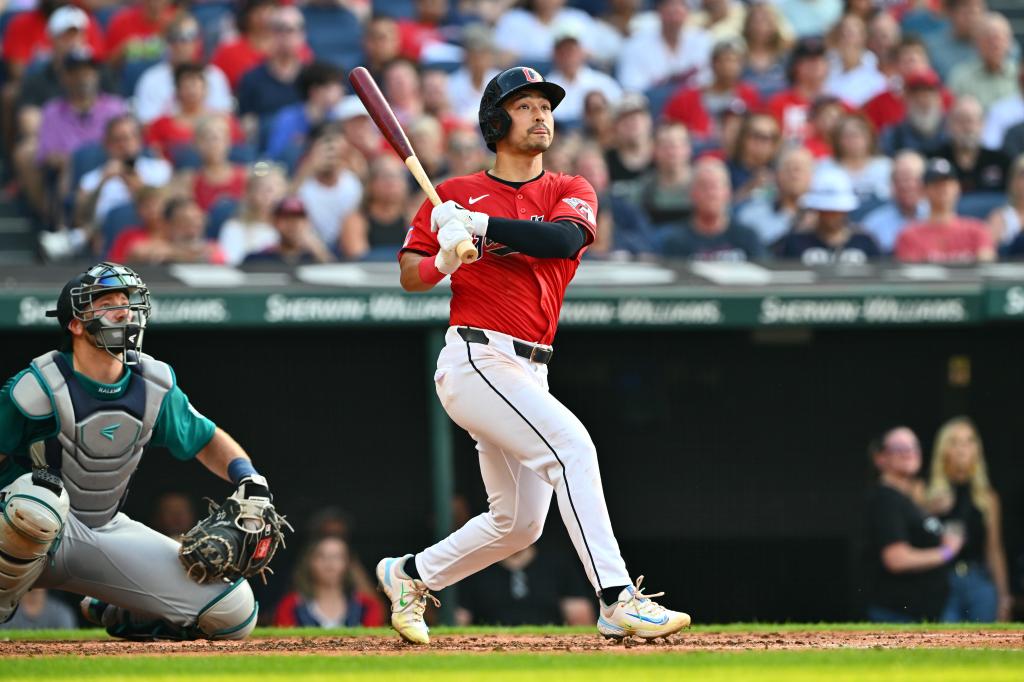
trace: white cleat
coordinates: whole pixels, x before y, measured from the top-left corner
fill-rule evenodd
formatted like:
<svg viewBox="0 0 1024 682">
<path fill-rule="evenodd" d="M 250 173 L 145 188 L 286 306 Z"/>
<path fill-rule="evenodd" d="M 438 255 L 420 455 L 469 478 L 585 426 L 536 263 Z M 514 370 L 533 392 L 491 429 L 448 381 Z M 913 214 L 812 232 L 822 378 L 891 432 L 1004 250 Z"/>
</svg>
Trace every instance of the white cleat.
<svg viewBox="0 0 1024 682">
<path fill-rule="evenodd" d="M 422 581 L 410 578 L 403 570 L 404 562 L 412 559 L 412 554 L 402 557 L 384 558 L 377 564 L 376 573 L 380 587 L 391 602 L 391 625 L 405 641 L 415 644 L 429 644 L 430 640 L 428 628 L 423 617 L 428 598 L 436 607 L 440 605 L 440 601 L 432 595 Z"/>
<path fill-rule="evenodd" d="M 637 578 L 635 587 L 631 586 L 622 590 L 617 601 L 608 606 L 601 605 L 600 614 L 597 625 L 599 632 L 607 638 L 621 639 L 630 636 L 635 636 L 645 639 L 655 639 L 661 637 L 667 637 L 691 625 L 691 619 L 688 614 L 670 610 L 653 601 L 650 597 L 659 597 L 665 593 L 656 593 L 648 596 L 643 594 L 640 588 L 644 576 Z"/>
</svg>

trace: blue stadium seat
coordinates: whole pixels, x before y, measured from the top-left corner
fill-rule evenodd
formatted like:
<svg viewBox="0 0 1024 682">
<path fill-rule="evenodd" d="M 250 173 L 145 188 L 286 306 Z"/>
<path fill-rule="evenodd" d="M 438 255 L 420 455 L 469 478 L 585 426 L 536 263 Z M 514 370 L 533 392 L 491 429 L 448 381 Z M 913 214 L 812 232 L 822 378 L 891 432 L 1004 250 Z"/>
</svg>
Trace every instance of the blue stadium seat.
<svg viewBox="0 0 1024 682">
<path fill-rule="evenodd" d="M 670 98 L 679 88 L 679 84 L 669 83 L 654 86 L 648 89 L 644 94 L 648 98 L 650 111 L 652 117 L 656 122 L 660 120 L 665 106 Z"/>
<path fill-rule="evenodd" d="M 348 70 L 358 66 L 362 57 L 361 40 L 362 31 L 358 20 L 354 14 L 341 7 L 329 7 L 307 6 L 302 8 L 306 26 L 307 41 L 317 59 Z"/>
<path fill-rule="evenodd" d="M 230 198 L 221 198 L 215 202 L 208 212 L 207 225 L 207 237 L 214 240 L 218 239 L 220 231 L 225 222 L 237 213 L 239 204 L 237 200 Z"/>
<path fill-rule="evenodd" d="M 102 224 L 101 231 L 103 239 L 103 252 L 107 253 L 118 235 L 127 228 L 140 225 L 141 220 L 133 204 L 124 204 L 113 209 L 108 212 Z"/>
<path fill-rule="evenodd" d="M 176 170 L 190 170 L 199 168 L 202 164 L 200 156 L 198 152 L 192 144 L 180 144 L 172 147 L 169 151 L 169 160 Z"/>
<path fill-rule="evenodd" d="M 374 13 L 392 17 L 396 19 L 411 18 L 415 17 L 415 0 L 373 0 L 372 4 Z"/>
<path fill-rule="evenodd" d="M 160 61 L 159 59 L 141 59 L 127 61 L 122 67 L 120 77 L 120 89 L 122 96 L 127 97 L 133 96 L 137 83 L 141 76 L 147 69 Z"/>
<path fill-rule="evenodd" d="M 247 143 L 235 144 L 230 150 L 228 158 L 232 163 L 247 165 L 255 162 L 257 154 L 256 150 L 253 145 Z"/>
<path fill-rule="evenodd" d="M 94 142 L 85 144 L 74 152 L 71 157 L 71 188 L 72 192 L 77 191 L 77 188 L 83 176 L 89 172 L 105 163 L 107 159 L 106 151 L 100 142 Z"/>
<path fill-rule="evenodd" d="M 189 11 L 199 24 L 203 42 L 204 54 L 207 61 L 212 56 L 213 52 L 220 43 L 223 32 L 234 13 L 235 9 L 234 3 L 217 0 L 206 2 L 192 2 Z"/>
<path fill-rule="evenodd" d="M 123 4 L 117 3 L 110 6 L 99 8 L 93 11 L 93 15 L 96 19 L 105 34 L 114 15 L 123 8 Z"/>
<path fill-rule="evenodd" d="M 569 0 L 566 4 L 570 7 L 580 9 L 593 16 L 601 16 L 608 8 L 608 0 Z"/>
<path fill-rule="evenodd" d="M 1007 199 L 1005 194 L 998 192 L 979 192 L 977 193 L 968 193 L 961 196 L 957 206 L 957 210 L 958 214 L 969 217 L 985 220 L 992 211 L 1006 203 Z"/>
</svg>

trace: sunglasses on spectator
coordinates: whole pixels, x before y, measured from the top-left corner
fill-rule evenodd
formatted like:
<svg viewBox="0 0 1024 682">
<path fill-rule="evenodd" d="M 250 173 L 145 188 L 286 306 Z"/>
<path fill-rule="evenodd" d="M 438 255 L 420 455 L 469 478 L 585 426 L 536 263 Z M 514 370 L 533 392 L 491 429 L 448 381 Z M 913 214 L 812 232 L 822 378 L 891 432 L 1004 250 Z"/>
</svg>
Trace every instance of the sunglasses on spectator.
<svg viewBox="0 0 1024 682">
<path fill-rule="evenodd" d="M 187 30 L 185 31 L 176 32 L 168 34 L 168 41 L 174 43 L 178 43 L 191 42 L 196 40 L 199 38 L 199 34 L 198 30 Z"/>
<path fill-rule="evenodd" d="M 885 451 L 891 454 L 904 454 L 913 453 L 918 451 L 918 447 L 916 446 L 905 444 L 890 444 L 885 447 Z"/>
<path fill-rule="evenodd" d="M 274 32 L 285 33 L 296 33 L 304 31 L 304 24 L 277 23 L 273 26 Z"/>
<path fill-rule="evenodd" d="M 749 130 L 749 136 L 757 140 L 766 141 L 774 141 L 778 139 L 778 134 L 774 132 L 770 132 L 761 130 Z"/>
</svg>

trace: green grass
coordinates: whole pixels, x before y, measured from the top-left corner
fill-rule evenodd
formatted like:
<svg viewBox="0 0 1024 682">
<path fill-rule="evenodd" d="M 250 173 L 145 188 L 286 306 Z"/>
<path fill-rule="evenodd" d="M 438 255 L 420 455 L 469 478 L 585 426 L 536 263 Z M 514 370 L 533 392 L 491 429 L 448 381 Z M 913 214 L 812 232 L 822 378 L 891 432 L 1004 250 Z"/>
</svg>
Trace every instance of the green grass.
<svg viewBox="0 0 1024 682">
<path fill-rule="evenodd" d="M 234 682 L 241 679 L 263 682 L 336 682 L 398 679 L 407 682 L 434 680 L 453 682 L 548 680 L 571 682 L 699 680 L 712 682 L 754 679 L 769 682 L 960 682 L 1019 682 L 1024 676 L 1024 651 L 938 650 L 838 650 L 801 652 L 781 651 L 724 653 L 710 652 L 635 655 L 611 653 L 580 655 L 563 653 L 539 655 L 523 654 L 480 655 L 423 653 L 398 656 L 310 656 L 216 657 L 200 656 L 112 658 L 102 657 L 69 657 L 34 659 L 6 659 L 0 675 L 5 682 L 38 682 L 47 680 L 161 682 Z"/>
<path fill-rule="evenodd" d="M 1024 623 L 956 624 L 937 623 L 915 624 L 843 623 L 733 623 L 727 624 L 695 626 L 686 631 L 696 633 L 733 632 L 741 633 L 827 631 L 922 631 L 979 630 L 1024 631 Z M 431 632 L 434 636 L 455 635 L 519 634 L 523 635 L 592 634 L 596 631 L 590 626 L 569 627 L 559 626 L 522 626 L 518 627 L 432 627 Z M 390 628 L 281 628 L 265 627 L 254 630 L 253 638 L 301 637 L 371 637 L 376 636 L 391 637 L 396 635 Z M 0 630 L 0 640 L 95 640 L 108 638 L 104 630 L 94 629 L 80 630 Z"/>
</svg>

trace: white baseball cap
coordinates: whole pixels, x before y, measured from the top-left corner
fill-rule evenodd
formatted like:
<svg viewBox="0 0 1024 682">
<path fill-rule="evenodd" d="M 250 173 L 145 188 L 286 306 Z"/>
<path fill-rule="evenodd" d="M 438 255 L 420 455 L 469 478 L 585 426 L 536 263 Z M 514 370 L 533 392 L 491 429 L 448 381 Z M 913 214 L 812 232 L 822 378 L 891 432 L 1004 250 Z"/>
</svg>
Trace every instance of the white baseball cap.
<svg viewBox="0 0 1024 682">
<path fill-rule="evenodd" d="M 853 190 L 852 182 L 847 173 L 838 168 L 825 166 L 817 168 L 814 174 L 809 191 L 801 199 L 802 208 L 821 211 L 849 212 L 858 208 L 859 202 Z"/>
<path fill-rule="evenodd" d="M 350 95 L 343 98 L 334 110 L 335 118 L 340 121 L 345 121 L 362 116 L 369 116 L 368 112 L 358 96 L 354 95 Z"/>
<path fill-rule="evenodd" d="M 47 23 L 47 32 L 49 36 L 54 37 L 59 36 L 72 29 L 84 30 L 88 27 L 89 21 L 88 15 L 80 8 L 70 5 L 66 5 L 57 9 L 50 17 Z"/>
</svg>

